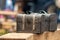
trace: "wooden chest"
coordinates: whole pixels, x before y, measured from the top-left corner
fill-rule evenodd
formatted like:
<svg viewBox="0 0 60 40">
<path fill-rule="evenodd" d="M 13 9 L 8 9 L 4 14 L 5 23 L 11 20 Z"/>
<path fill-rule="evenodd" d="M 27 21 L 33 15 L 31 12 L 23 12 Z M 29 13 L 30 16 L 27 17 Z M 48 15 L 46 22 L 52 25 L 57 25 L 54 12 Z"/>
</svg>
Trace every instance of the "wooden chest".
<svg viewBox="0 0 60 40">
<path fill-rule="evenodd" d="M 41 15 L 36 16 L 34 15 L 30 15 L 22 14 L 24 15 L 19 14 L 17 17 L 17 32 L 21 32 L 30 33 L 41 33 L 40 26 L 41 28 L 40 22 L 41 22 L 40 18 L 41 20 Z"/>
<path fill-rule="evenodd" d="M 23 32 L 28 33 L 42 33 L 46 31 L 55 31 L 57 28 L 57 18 L 56 14 L 20 14 L 18 15 L 17 16 L 17 32 L 21 32 L 25 33 Z"/>
</svg>

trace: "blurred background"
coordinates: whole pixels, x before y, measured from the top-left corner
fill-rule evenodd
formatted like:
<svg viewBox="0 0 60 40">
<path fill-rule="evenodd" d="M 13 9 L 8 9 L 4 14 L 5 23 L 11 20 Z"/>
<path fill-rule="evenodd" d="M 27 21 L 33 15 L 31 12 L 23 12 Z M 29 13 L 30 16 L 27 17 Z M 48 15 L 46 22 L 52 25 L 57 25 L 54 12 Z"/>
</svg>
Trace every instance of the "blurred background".
<svg viewBox="0 0 60 40">
<path fill-rule="evenodd" d="M 56 13 L 58 16 L 58 21 L 57 21 L 59 25 L 60 21 L 60 7 L 59 3 L 60 5 L 60 0 L 0 0 L 0 35 L 10 32 L 16 32 L 16 14 L 25 13 L 27 12 L 25 11 L 30 11 L 35 13 L 39 13 L 40 10 L 44 10 L 48 13 Z"/>
</svg>

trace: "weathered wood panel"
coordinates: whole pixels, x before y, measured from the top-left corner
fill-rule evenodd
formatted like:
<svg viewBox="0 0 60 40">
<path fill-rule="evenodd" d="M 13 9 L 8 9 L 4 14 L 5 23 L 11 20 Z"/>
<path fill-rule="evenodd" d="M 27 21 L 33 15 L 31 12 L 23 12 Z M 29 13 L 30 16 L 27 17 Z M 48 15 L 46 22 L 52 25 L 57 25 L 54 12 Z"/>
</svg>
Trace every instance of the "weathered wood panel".
<svg viewBox="0 0 60 40">
<path fill-rule="evenodd" d="M 46 40 L 47 39 L 46 35 L 47 37 L 46 33 L 42 33 L 44 34 L 34 34 L 34 40 Z"/>
<path fill-rule="evenodd" d="M 17 32 L 20 31 L 18 32 L 29 33 L 42 33 L 46 31 L 50 31 L 54 32 L 57 28 L 57 18 L 56 14 L 52 13 L 54 14 L 33 14 L 35 15 L 31 14 L 24 14 L 26 15 L 22 14 L 17 15 Z"/>
<path fill-rule="evenodd" d="M 14 40 L 12 39 L 17 40 L 15 39 L 22 40 L 60 40 L 60 30 L 53 32 L 45 32 L 42 34 L 35 34 L 25 33 L 27 34 L 23 33 L 19 33 L 15 34 L 16 33 L 12 34 L 12 32 L 9 36 L 8 34 L 6 35 L 0 36 L 0 40 L 4 39 L 5 40 Z"/>
<path fill-rule="evenodd" d="M 60 40 L 60 31 L 55 31 L 57 32 L 48 32 L 47 40 Z"/>
<path fill-rule="evenodd" d="M 41 34 L 37 35 L 36 33 L 34 36 L 34 40 L 60 40 L 60 30 L 58 31 L 52 32 L 48 32 Z"/>
<path fill-rule="evenodd" d="M 8 33 L 8 34 L 1 36 L 0 35 L 0 40 L 33 40 L 33 34 L 29 33 Z"/>
<path fill-rule="evenodd" d="M 34 16 L 36 15 L 30 15 L 28 14 L 24 16 L 24 14 L 23 14 L 19 16 L 18 14 L 17 19 L 17 32 L 30 33 L 40 33 L 41 32 L 40 27 L 40 23 L 41 19 L 40 21 L 41 17 L 42 16 L 36 16 L 38 15 Z M 21 20 L 20 21 L 20 19 L 21 19 Z"/>
</svg>

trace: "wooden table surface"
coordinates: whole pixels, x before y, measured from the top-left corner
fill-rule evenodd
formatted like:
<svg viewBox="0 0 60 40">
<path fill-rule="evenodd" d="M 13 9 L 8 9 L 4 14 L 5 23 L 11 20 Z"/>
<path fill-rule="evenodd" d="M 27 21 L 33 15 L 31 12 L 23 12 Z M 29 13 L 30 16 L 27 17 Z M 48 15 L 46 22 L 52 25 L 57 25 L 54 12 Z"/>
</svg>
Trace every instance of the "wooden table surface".
<svg viewBox="0 0 60 40">
<path fill-rule="evenodd" d="M 34 34 L 31 33 L 10 33 L 0 36 L 0 38 L 4 38 L 13 39 L 26 39 Z"/>
</svg>

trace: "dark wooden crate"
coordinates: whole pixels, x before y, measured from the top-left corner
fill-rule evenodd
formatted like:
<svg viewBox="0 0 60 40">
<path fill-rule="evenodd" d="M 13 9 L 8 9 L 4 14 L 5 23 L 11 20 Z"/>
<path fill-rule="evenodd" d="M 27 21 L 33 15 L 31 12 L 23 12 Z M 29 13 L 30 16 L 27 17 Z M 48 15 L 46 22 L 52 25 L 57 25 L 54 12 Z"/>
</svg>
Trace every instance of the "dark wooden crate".
<svg viewBox="0 0 60 40">
<path fill-rule="evenodd" d="M 44 14 L 40 15 L 42 14 L 35 14 L 37 15 L 33 14 L 35 15 L 31 14 L 33 15 L 27 14 L 24 16 L 23 17 L 24 13 L 23 15 L 19 15 L 19 17 L 17 14 L 17 32 L 21 32 L 25 33 L 23 32 L 28 33 L 42 33 L 46 31 L 53 31 L 54 29 L 54 32 L 57 28 L 57 18 L 56 14 L 48 14 L 42 15 Z"/>
<path fill-rule="evenodd" d="M 41 17 L 40 16 L 36 16 L 34 17 L 33 15 L 26 15 L 26 16 L 24 16 L 24 18 L 22 17 L 22 18 L 20 16 L 17 16 L 17 32 L 26 32 L 26 33 L 40 33 L 42 31 L 40 30 L 40 21 L 42 21 L 40 20 Z M 24 20 L 18 21 L 18 20 L 23 19 Z M 24 24 L 24 30 L 22 30 Z M 24 21 L 24 23 L 22 23 Z M 35 26 L 34 28 L 33 26 Z M 19 17 L 20 17 L 20 18 Z M 22 22 L 21 21 L 22 21 Z M 33 22 L 34 21 L 34 22 Z"/>
</svg>

